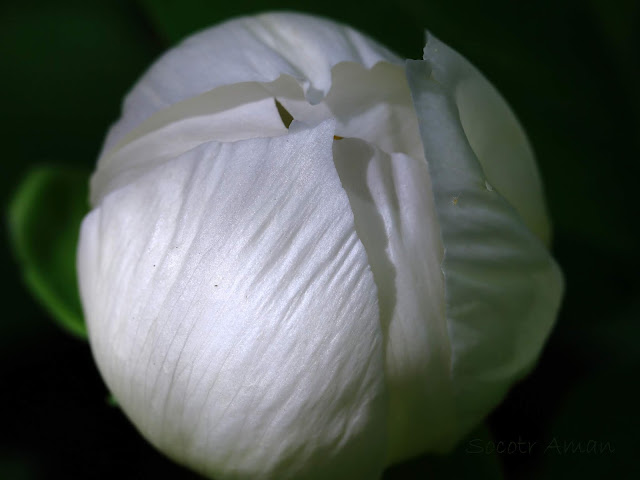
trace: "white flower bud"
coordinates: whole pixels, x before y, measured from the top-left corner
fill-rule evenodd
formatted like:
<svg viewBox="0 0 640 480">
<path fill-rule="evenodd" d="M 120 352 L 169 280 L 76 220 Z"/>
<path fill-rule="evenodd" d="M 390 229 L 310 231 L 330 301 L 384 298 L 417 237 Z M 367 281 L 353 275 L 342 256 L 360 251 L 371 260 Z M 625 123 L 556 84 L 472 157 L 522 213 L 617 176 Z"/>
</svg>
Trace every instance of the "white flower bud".
<svg viewBox="0 0 640 480">
<path fill-rule="evenodd" d="M 93 353 L 104 379 L 126 414 L 148 440 L 174 460 L 215 478 L 376 478 L 387 465 L 422 453 L 447 451 L 496 406 L 510 386 L 532 367 L 553 324 L 562 292 L 562 276 L 547 250 L 549 229 L 540 180 L 526 137 L 504 100 L 468 62 L 430 35 L 421 61 L 405 61 L 349 27 L 310 16 L 279 13 L 236 19 L 192 36 L 157 60 L 126 98 L 121 119 L 112 127 L 91 183 L 92 210 L 83 222 L 78 253 L 80 288 Z"/>
</svg>

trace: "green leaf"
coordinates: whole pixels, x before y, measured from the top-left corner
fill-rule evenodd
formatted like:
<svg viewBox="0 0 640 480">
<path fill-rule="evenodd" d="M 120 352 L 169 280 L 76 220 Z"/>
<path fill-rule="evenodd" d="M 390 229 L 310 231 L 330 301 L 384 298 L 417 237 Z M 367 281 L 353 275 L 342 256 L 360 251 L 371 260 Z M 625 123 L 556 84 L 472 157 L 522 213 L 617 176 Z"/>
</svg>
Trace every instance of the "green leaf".
<svg viewBox="0 0 640 480">
<path fill-rule="evenodd" d="M 61 326 L 78 337 L 86 338 L 87 333 L 83 318 L 77 285 L 75 256 L 80 224 L 88 209 L 88 173 L 63 167 L 41 166 L 31 170 L 20 186 L 9 207 L 9 227 L 12 245 L 23 273 L 24 280 L 31 291 Z"/>
<path fill-rule="evenodd" d="M 471 478 L 477 480 L 501 480 L 503 476 L 499 454 L 489 446 L 494 446 L 491 433 L 485 425 L 482 425 L 474 431 L 451 453 L 447 455 L 427 455 L 393 466 L 385 471 L 383 480 L 406 479 L 419 479 L 442 480 Z"/>
</svg>

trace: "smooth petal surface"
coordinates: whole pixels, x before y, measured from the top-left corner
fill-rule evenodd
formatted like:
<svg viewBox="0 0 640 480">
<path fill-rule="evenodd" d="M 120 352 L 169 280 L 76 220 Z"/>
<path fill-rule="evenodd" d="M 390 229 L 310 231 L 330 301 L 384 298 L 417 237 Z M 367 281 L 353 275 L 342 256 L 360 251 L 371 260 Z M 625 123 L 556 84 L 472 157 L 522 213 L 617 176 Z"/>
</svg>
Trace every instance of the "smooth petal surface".
<svg viewBox="0 0 640 480">
<path fill-rule="evenodd" d="M 377 293 L 365 250 L 357 235 L 351 208 L 334 166 L 332 151 L 334 128 L 330 121 L 309 130 L 292 124 L 292 133 L 282 137 L 204 144 L 150 170 L 131 183 L 106 195 L 83 223 L 78 258 L 81 291 L 93 352 L 106 382 L 131 420 L 152 443 L 176 460 L 214 478 L 375 478 L 383 468 L 386 433 L 383 339 L 378 314 Z"/>
<path fill-rule="evenodd" d="M 121 118 L 112 128 L 103 147 L 103 154 L 120 141 L 122 137 L 155 113 L 173 104 L 221 86 L 242 82 L 272 82 L 282 75 L 290 75 L 302 82 L 306 98 L 312 103 L 318 103 L 329 90 L 331 83 L 331 68 L 341 62 L 357 62 L 369 68 L 381 60 L 402 65 L 402 60 L 385 48 L 362 34 L 348 27 L 314 16 L 290 13 L 270 13 L 228 21 L 192 36 L 162 56 L 139 81 L 125 99 Z"/>
<path fill-rule="evenodd" d="M 467 431 L 498 403 L 512 383 L 529 371 L 536 359 L 556 317 L 563 287 L 560 271 L 540 238 L 529 229 L 517 210 L 490 183 L 470 143 L 460 118 L 458 100 L 455 94 L 455 74 L 447 70 L 447 64 L 437 64 L 425 55 L 425 61 L 407 61 L 407 74 L 417 114 L 431 181 L 444 250 L 443 270 L 445 282 L 446 318 L 452 353 L 451 376 L 457 420 L 455 427 L 459 436 Z M 537 202 L 540 198 L 534 196 L 523 201 Z"/>
</svg>

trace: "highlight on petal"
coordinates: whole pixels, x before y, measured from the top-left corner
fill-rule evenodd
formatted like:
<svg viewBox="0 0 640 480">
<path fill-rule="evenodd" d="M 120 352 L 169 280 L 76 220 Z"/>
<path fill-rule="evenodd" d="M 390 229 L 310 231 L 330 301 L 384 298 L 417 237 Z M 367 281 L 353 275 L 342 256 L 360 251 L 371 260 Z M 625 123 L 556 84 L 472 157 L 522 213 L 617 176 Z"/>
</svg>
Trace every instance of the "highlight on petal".
<svg viewBox="0 0 640 480">
<path fill-rule="evenodd" d="M 244 82 L 272 82 L 282 75 L 289 75 L 303 83 L 305 96 L 310 103 L 318 103 L 329 90 L 331 83 L 331 68 L 341 62 L 357 62 L 368 68 L 381 61 L 402 65 L 402 60 L 380 44 L 347 26 L 314 16 L 295 13 L 268 13 L 251 17 L 238 18 L 215 26 L 190 37 L 164 55 L 144 74 L 125 99 L 121 118 L 112 128 L 103 147 L 103 154 L 120 141 L 126 134 L 155 113 L 176 103 L 201 94 L 220 86 Z"/>
<path fill-rule="evenodd" d="M 295 127 L 287 136 L 202 144 L 106 195 L 83 222 L 78 257 L 81 291 L 92 348 L 101 373 L 123 409 L 144 436 L 170 457 L 214 478 L 377 478 L 383 467 L 386 436 L 383 340 L 378 313 L 377 292 L 364 248 L 356 233 L 352 211 L 335 169 L 332 152 L 334 125 L 328 121 L 314 128 Z"/>
<path fill-rule="evenodd" d="M 414 159 L 403 153 L 388 154 L 360 140 L 346 138 L 334 143 L 334 153 L 336 166 L 354 212 L 356 229 L 366 249 L 378 289 L 381 325 L 385 334 L 385 376 L 389 397 L 387 459 L 391 464 L 427 451 L 444 451 L 453 445 L 456 420 L 450 377 L 451 353 L 444 311 L 444 281 L 440 267 L 443 251 L 428 170 L 423 158 Z"/>
<path fill-rule="evenodd" d="M 444 249 L 443 269 L 445 285 L 446 320 L 451 346 L 451 379 L 457 414 L 456 434 L 460 436 L 477 424 L 502 398 L 512 383 L 528 372 L 533 365 L 552 326 L 559 306 L 563 285 L 560 271 L 540 238 L 529 229 L 519 211 L 490 182 L 468 139 L 461 120 L 455 86 L 456 70 L 449 72 L 450 63 L 438 63 L 425 55 L 425 61 L 407 61 L 407 75 L 418 117 Z M 523 201 L 535 202 L 541 200 L 535 194 Z"/>
</svg>

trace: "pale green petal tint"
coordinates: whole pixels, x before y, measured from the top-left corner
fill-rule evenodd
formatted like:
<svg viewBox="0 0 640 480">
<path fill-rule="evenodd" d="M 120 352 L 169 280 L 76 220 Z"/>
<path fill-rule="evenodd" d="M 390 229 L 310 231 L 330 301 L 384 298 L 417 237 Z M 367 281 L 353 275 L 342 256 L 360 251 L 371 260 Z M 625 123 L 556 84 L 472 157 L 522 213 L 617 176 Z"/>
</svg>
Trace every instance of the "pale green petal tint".
<svg viewBox="0 0 640 480">
<path fill-rule="evenodd" d="M 424 61 L 407 61 L 407 74 L 419 122 L 444 249 L 443 271 L 445 283 L 446 316 L 452 356 L 450 373 L 457 419 L 454 430 L 460 436 L 480 421 L 503 397 L 509 387 L 531 369 L 555 320 L 563 288 L 562 274 L 542 241 L 528 226 L 516 209 L 494 184 L 501 184 L 486 173 L 482 167 L 498 161 L 500 167 L 509 170 L 520 165 L 529 170 L 528 160 L 522 160 L 514 148 L 511 157 L 486 158 L 479 160 L 468 138 L 462 121 L 460 112 L 466 97 L 457 95 L 458 88 L 463 88 L 469 67 L 463 59 L 439 42 L 429 35 Z M 542 211 L 544 207 L 538 191 L 527 197 L 520 195 L 517 202 L 531 211 Z M 440 57 L 430 57 L 430 41 Z M 506 104 L 490 111 L 508 111 Z M 521 154 L 528 159 L 530 154 L 527 147 Z M 492 101 L 504 102 L 497 94 Z M 510 188 L 517 191 L 520 183 Z"/>
<path fill-rule="evenodd" d="M 550 241 L 550 226 L 541 182 L 533 153 L 525 134 L 515 115 L 499 93 L 476 68 L 458 53 L 427 32 L 427 42 L 424 49 L 424 60 L 429 63 L 434 78 L 455 102 L 465 136 L 484 172 L 491 187 L 495 188 L 517 211 L 527 227 L 531 230 L 548 245 Z"/>
</svg>

